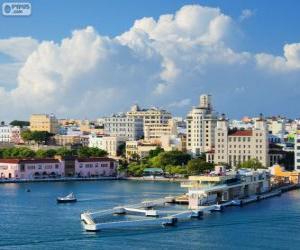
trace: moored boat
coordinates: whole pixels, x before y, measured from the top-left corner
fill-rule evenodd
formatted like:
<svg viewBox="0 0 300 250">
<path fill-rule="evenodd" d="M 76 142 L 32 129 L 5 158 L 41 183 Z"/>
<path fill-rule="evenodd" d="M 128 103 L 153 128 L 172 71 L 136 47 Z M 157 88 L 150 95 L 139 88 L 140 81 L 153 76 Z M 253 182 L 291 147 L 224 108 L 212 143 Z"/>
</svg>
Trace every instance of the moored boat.
<svg viewBox="0 0 300 250">
<path fill-rule="evenodd" d="M 57 199 L 57 203 L 72 203 L 77 201 L 77 200 L 74 194 L 72 193 L 70 193 L 70 194 L 64 197 L 58 197 Z"/>
</svg>

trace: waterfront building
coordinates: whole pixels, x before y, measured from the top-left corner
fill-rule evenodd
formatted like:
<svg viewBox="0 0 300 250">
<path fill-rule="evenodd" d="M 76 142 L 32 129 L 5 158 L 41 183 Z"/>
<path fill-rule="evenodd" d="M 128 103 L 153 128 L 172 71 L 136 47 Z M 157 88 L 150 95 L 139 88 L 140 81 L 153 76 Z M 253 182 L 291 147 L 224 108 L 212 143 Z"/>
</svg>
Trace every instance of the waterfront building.
<svg viewBox="0 0 300 250">
<path fill-rule="evenodd" d="M 97 135 L 93 134 L 89 136 L 89 147 L 95 147 L 104 150 L 111 156 L 117 156 L 118 154 L 119 147 L 123 144 L 125 144 L 125 138 L 117 136 Z"/>
<path fill-rule="evenodd" d="M 266 127 L 266 123 L 262 116 L 255 121 L 253 129 L 247 130 L 239 130 L 235 129 L 231 130 L 229 128 L 228 121 L 225 117 L 225 115 L 221 115 L 223 116 L 218 120 L 216 129 L 215 134 L 215 140 L 214 159 L 214 163 L 225 163 L 235 167 L 240 163 L 254 158 L 258 160 L 264 167 L 269 167 L 269 158 L 268 153 L 269 149 L 268 136 L 268 132 Z"/>
<path fill-rule="evenodd" d="M 295 170 L 300 172 L 300 132 L 299 128 L 298 128 L 295 135 L 294 142 L 294 157 L 295 161 L 294 168 Z"/>
<path fill-rule="evenodd" d="M 112 176 L 116 176 L 117 174 L 117 170 L 118 164 L 116 160 L 110 158 L 104 157 L 95 157 L 93 158 L 80 158 L 76 159 L 75 164 L 75 172 L 77 177 L 92 177 L 107 176 L 105 177 Z"/>
<path fill-rule="evenodd" d="M 187 151 L 195 156 L 199 155 L 202 153 L 209 151 L 214 147 L 215 139 L 215 131 L 217 120 L 217 116 L 213 112 L 211 96 L 206 94 L 200 96 L 200 103 L 198 107 L 193 107 L 191 111 L 188 113 L 186 121 L 187 121 Z"/>
<path fill-rule="evenodd" d="M 299 184 L 300 182 L 300 172 L 296 171 L 287 171 L 281 166 L 277 164 L 276 164 L 271 167 L 270 166 L 270 171 L 272 178 L 272 182 L 274 185 Z"/>
<path fill-rule="evenodd" d="M 66 176 L 73 177 L 84 177 L 107 176 L 116 176 L 117 172 L 118 163 L 113 159 L 105 157 L 78 158 L 72 157 L 62 158 L 61 156 L 56 158 L 36 159 L 0 159 L 0 178 L 13 179 L 25 179 L 29 180 L 33 179 L 58 178 Z"/>
<path fill-rule="evenodd" d="M 58 127 L 59 129 L 58 121 L 54 115 L 53 114 L 47 115 L 49 114 L 32 114 L 30 118 L 30 130 L 33 131 L 47 131 L 47 132 L 55 134 L 58 133 Z"/>
<path fill-rule="evenodd" d="M 155 107 L 147 109 L 139 109 L 141 108 L 137 105 L 133 105 L 130 110 L 126 114 L 127 116 L 132 118 L 134 117 L 143 119 L 143 122 L 145 126 L 155 124 L 167 124 L 169 119 L 173 118 L 172 117 L 171 113 L 163 109 L 160 109 Z"/>
<path fill-rule="evenodd" d="M 219 204 L 235 200 L 239 200 L 250 196 L 266 192 L 270 190 L 270 175 L 268 171 L 264 170 L 257 170 L 255 171 L 247 169 L 241 169 L 237 171 L 227 172 L 225 166 L 216 166 L 216 170 L 208 175 L 194 176 L 190 176 L 188 181 L 183 182 L 181 186 L 188 189 L 189 208 L 196 209 L 200 206 L 215 204 Z"/>
<path fill-rule="evenodd" d="M 59 177 L 64 176 L 64 168 L 63 163 L 56 159 L 0 159 L 0 178 L 27 179 L 33 179 L 49 177 Z"/>
<path fill-rule="evenodd" d="M 103 119 L 104 133 L 111 136 L 115 136 L 119 137 L 126 138 L 126 140 L 136 140 L 142 138 L 143 134 L 143 119 L 139 117 L 128 116 L 124 114 L 120 114 L 116 115 L 116 114 L 110 117 L 106 117 Z"/>
</svg>

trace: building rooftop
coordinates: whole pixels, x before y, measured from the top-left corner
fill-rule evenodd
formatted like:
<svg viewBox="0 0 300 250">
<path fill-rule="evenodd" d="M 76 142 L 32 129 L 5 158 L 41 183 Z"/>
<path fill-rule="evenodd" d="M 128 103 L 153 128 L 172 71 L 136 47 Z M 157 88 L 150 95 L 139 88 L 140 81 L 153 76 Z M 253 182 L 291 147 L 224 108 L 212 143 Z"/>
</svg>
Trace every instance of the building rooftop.
<svg viewBox="0 0 300 250">
<path fill-rule="evenodd" d="M 237 130 L 235 131 L 231 131 L 233 132 L 229 133 L 229 136 L 252 136 L 252 130 Z"/>
<path fill-rule="evenodd" d="M 40 159 L 34 159 L 30 158 L 26 159 L 19 159 L 13 158 L 15 159 L 0 159 L 0 163 L 4 163 L 19 164 L 26 164 L 43 163 L 59 163 L 59 160 L 57 159 L 48 158 Z"/>
</svg>

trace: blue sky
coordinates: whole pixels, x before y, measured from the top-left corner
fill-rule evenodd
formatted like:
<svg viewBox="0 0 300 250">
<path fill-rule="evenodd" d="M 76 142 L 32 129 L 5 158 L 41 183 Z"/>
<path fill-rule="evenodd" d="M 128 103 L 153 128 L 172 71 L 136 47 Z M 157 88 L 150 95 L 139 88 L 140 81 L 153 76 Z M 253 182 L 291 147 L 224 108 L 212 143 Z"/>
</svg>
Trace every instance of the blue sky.
<svg viewBox="0 0 300 250">
<path fill-rule="evenodd" d="M 231 117 L 241 117 L 245 115 L 256 115 L 261 112 L 268 115 L 281 114 L 293 117 L 299 116 L 297 106 L 300 95 L 298 88 L 300 72 L 300 33 L 299 24 L 300 2 L 296 0 L 280 0 L 276 1 L 262 0 L 207 0 L 203 1 L 167 0 L 140 1 L 136 0 L 66 1 L 58 0 L 46 1 L 32 0 L 32 15 L 28 17 L 6 17 L 0 14 L 0 99 L 5 100 L 0 103 L 1 107 L 10 106 L 12 113 L 3 108 L 0 111 L 1 119 L 26 118 L 33 112 L 53 112 L 62 117 L 86 117 L 91 118 L 119 111 L 126 111 L 132 103 L 137 102 L 144 106 L 156 105 L 169 109 L 176 115 L 185 115 L 192 105 L 197 105 L 199 93 L 209 92 L 213 95 L 216 108 L 219 112 L 225 112 Z M 166 14 L 171 14 L 173 19 L 160 24 L 157 19 Z M 134 22 L 150 16 L 156 24 L 140 21 L 134 27 Z M 212 23 L 222 18 L 217 28 L 210 28 L 208 23 Z M 164 25 L 171 25 L 174 29 L 169 32 Z M 178 22 L 176 15 L 180 12 L 183 16 Z M 217 38 L 206 38 L 212 34 L 217 34 Z M 191 10 L 194 14 L 191 21 L 189 15 Z M 208 26 L 199 30 L 202 23 Z M 74 101 L 79 105 L 74 110 Z M 109 98 L 119 101 L 111 103 Z M 243 13 L 249 14 L 242 18 Z M 184 6 L 199 6 L 189 8 Z M 154 32 L 151 25 L 156 27 Z"/>
<path fill-rule="evenodd" d="M 276 1 L 262 0 L 208 0 L 204 1 L 168 0 L 154 0 L 148 1 L 142 0 L 129 0 L 125 1 L 119 0 L 90 0 L 86 1 L 80 0 L 65 1 L 57 0 L 45 1 L 35 0 L 31 0 L 33 10 L 31 17 L 17 18 L 11 18 L 0 16 L 0 38 L 5 38 L 13 36 L 31 36 L 40 40 L 54 40 L 58 41 L 64 37 L 68 36 L 72 30 L 92 25 L 103 35 L 114 36 L 123 32 L 130 28 L 135 20 L 144 17 L 158 17 L 162 14 L 169 13 L 173 13 L 185 4 L 197 4 L 220 8 L 222 12 L 234 18 L 238 18 L 243 9 L 249 9 L 254 11 L 255 18 L 251 18 L 241 25 L 245 36 L 241 48 L 247 50 L 255 52 L 263 51 L 278 54 L 282 53 L 282 44 L 300 39 L 299 19 L 300 3 L 298 0 L 280 0 Z"/>
</svg>

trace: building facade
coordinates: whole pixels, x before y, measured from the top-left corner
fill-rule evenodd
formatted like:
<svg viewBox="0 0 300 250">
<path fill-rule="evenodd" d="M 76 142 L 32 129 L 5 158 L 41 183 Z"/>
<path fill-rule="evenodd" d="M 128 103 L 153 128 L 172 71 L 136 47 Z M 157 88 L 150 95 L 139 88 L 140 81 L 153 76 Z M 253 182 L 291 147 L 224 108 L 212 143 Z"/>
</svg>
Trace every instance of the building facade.
<svg viewBox="0 0 300 250">
<path fill-rule="evenodd" d="M 116 176 L 117 174 L 117 169 L 118 165 L 117 161 L 114 160 L 110 158 L 100 157 L 97 157 L 93 158 L 80 158 L 76 159 L 75 164 L 75 170 L 76 176 L 81 177 L 100 177 L 98 176 L 109 177 Z"/>
<path fill-rule="evenodd" d="M 173 118 L 172 117 L 171 113 L 165 110 L 157 108 L 144 109 L 140 109 L 138 105 L 133 105 L 130 111 L 125 114 L 129 117 L 141 118 L 142 119 L 145 126 L 147 125 L 156 124 L 167 124 L 169 119 Z"/>
<path fill-rule="evenodd" d="M 229 130 L 228 122 L 223 115 L 222 117 L 217 123 L 217 127 L 215 133 L 215 142 L 214 159 L 214 163 L 226 163 L 234 167 L 236 167 L 238 164 L 251 159 L 257 159 L 264 167 L 269 167 L 269 156 L 268 154 L 269 150 L 268 133 L 265 120 L 261 117 L 255 121 L 254 128 L 249 130 Z"/>
<path fill-rule="evenodd" d="M 122 137 L 127 139 L 125 140 L 136 140 L 142 138 L 143 134 L 143 119 L 138 117 L 131 117 L 125 115 L 125 114 L 122 114 L 118 115 L 114 115 L 110 117 L 105 117 L 103 122 L 104 128 L 104 134 L 106 134 L 111 136 Z"/>
<path fill-rule="evenodd" d="M 89 147 L 93 147 L 101 149 L 106 151 L 110 156 L 114 156 L 114 157 L 118 155 L 118 150 L 121 145 L 125 143 L 125 139 L 121 137 L 115 136 L 107 136 L 103 135 L 99 136 L 95 135 L 90 135 L 89 140 Z"/>
<path fill-rule="evenodd" d="M 300 131 L 298 127 L 297 133 L 296 131 L 294 142 L 295 140 L 294 150 L 295 166 L 294 168 L 296 171 L 300 171 Z"/>
<path fill-rule="evenodd" d="M 144 134 L 145 140 L 150 140 L 154 141 L 156 140 L 160 140 L 162 136 L 176 136 L 177 134 L 177 130 L 176 121 L 172 119 L 170 119 L 166 122 L 168 123 L 155 123 L 144 125 Z"/>
<path fill-rule="evenodd" d="M 23 142 L 21 138 L 21 128 L 17 126 L 3 125 L 1 125 L 0 128 L 0 143 L 10 143 L 19 144 Z"/>
<path fill-rule="evenodd" d="M 33 131 L 47 131 L 47 132 L 55 134 L 58 133 L 58 127 L 59 129 L 58 121 L 54 115 L 53 114 L 47 115 L 49 114 L 32 114 L 30 118 L 30 130 Z"/>
<path fill-rule="evenodd" d="M 83 158 L 73 158 L 64 159 L 60 157 L 56 159 L 51 158 L 47 159 L 0 159 L 0 179 L 25 179 L 29 180 L 34 179 L 57 178 L 66 176 L 71 177 L 86 177 L 109 176 L 117 176 L 117 171 L 118 163 L 113 159 L 105 157 Z"/>
<path fill-rule="evenodd" d="M 213 113 L 211 97 L 210 95 L 200 95 L 200 103 L 198 107 L 193 107 L 193 109 L 188 113 L 186 121 L 187 121 L 187 151 L 195 156 L 199 155 L 202 153 L 209 151 L 214 147 L 215 139 L 215 131 L 217 120 L 217 116 Z"/>
</svg>

